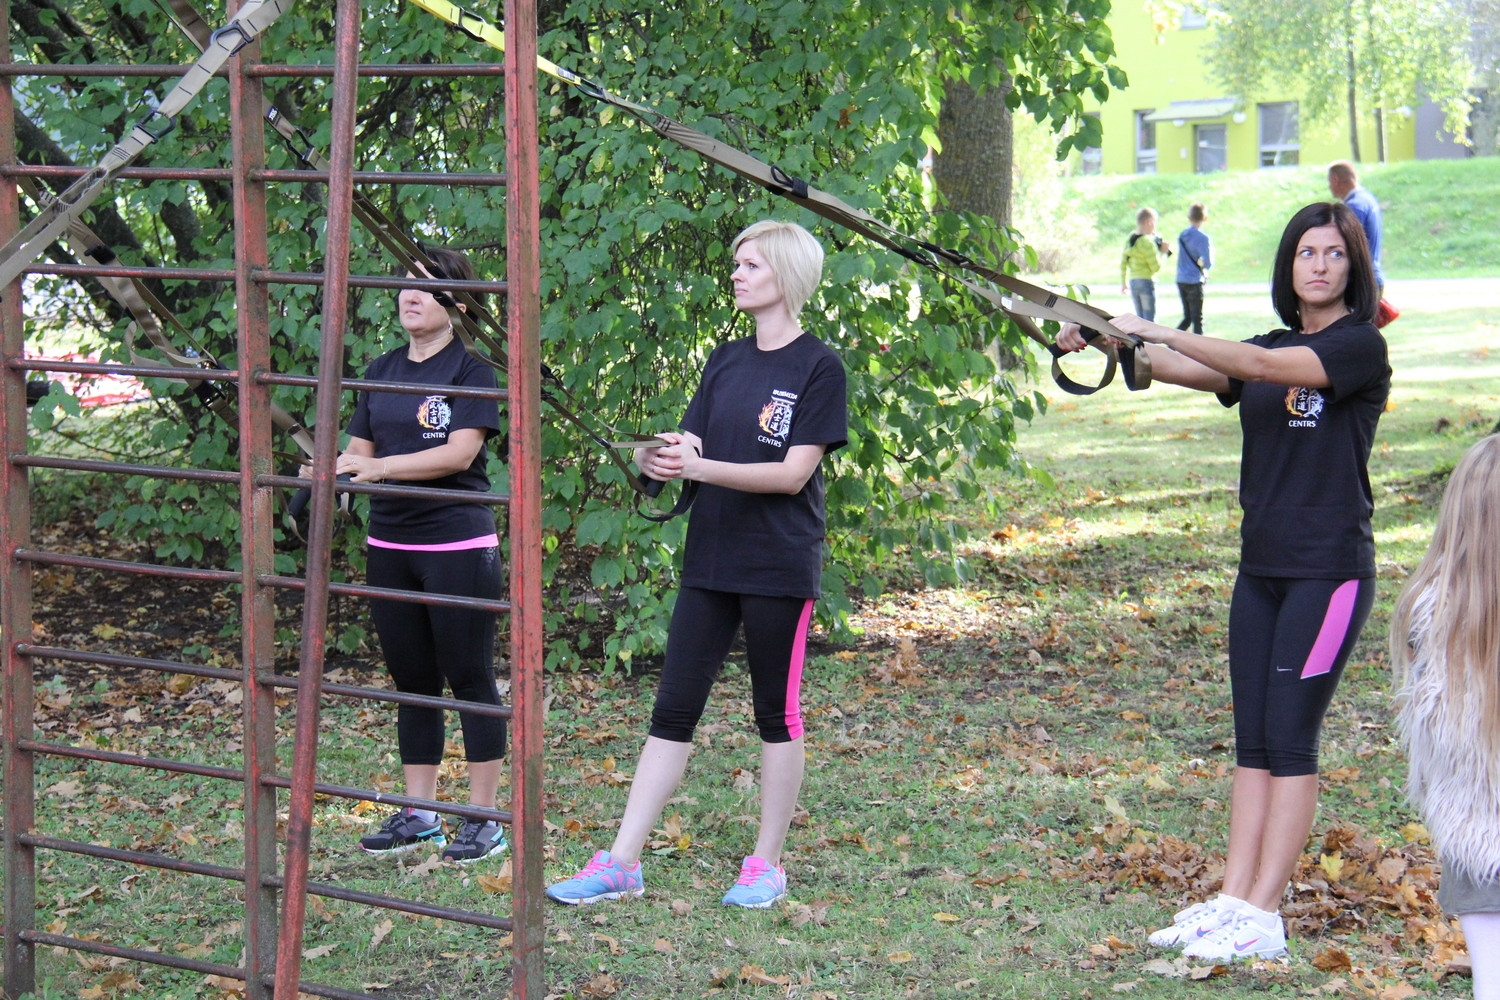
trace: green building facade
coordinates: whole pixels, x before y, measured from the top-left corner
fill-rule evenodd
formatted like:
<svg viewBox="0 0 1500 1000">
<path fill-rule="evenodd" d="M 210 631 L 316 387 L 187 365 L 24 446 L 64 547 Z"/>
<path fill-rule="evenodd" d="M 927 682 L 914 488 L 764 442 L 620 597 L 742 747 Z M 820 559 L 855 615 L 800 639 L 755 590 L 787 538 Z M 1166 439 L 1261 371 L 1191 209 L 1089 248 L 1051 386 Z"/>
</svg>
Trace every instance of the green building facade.
<svg viewBox="0 0 1500 1000">
<path fill-rule="evenodd" d="M 1205 55 L 1214 30 L 1204 15 L 1183 11 L 1177 24 L 1157 25 L 1150 8 L 1139 0 L 1123 0 L 1108 17 L 1117 49 L 1116 63 L 1128 74 L 1129 87 L 1114 93 L 1102 105 L 1090 100 L 1090 112 L 1101 117 L 1103 145 L 1074 158 L 1074 173 L 1182 173 L 1256 169 L 1324 163 L 1352 157 L 1346 116 L 1325 124 L 1306 121 L 1299 112 L 1298 94 L 1293 90 L 1255 95 L 1248 100 L 1225 92 L 1210 74 Z M 1384 157 L 1388 161 L 1466 156 L 1466 148 L 1441 134 L 1441 113 L 1431 104 L 1385 111 L 1384 117 Z M 1362 109 L 1359 123 L 1361 151 L 1366 162 L 1378 159 L 1379 137 L 1374 109 Z"/>
</svg>

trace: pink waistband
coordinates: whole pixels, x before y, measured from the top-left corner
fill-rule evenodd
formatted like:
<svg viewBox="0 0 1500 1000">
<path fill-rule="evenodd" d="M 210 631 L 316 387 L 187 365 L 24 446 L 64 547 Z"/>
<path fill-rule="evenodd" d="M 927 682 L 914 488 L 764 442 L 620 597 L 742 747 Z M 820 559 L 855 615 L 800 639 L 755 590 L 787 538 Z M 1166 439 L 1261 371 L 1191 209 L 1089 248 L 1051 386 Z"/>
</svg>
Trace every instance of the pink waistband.
<svg viewBox="0 0 1500 1000">
<path fill-rule="evenodd" d="M 390 549 L 412 551 L 454 551 L 499 546 L 498 534 L 491 534 L 454 542 L 431 544 L 411 544 L 382 541 L 371 536 L 366 539 L 370 546 Z"/>
</svg>

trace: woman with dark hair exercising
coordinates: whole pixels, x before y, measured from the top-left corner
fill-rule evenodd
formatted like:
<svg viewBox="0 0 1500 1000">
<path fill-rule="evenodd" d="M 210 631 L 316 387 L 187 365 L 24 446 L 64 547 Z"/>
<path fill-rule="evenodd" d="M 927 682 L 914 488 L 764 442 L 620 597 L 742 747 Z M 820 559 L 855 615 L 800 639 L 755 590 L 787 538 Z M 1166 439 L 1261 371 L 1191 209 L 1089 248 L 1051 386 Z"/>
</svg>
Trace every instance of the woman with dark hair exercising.
<svg viewBox="0 0 1500 1000">
<path fill-rule="evenodd" d="M 460 491 L 489 492 L 486 443 L 500 428 L 497 400 L 445 394 L 447 386 L 495 388 L 494 369 L 469 355 L 455 335 L 448 310 L 429 290 L 403 289 L 397 297 L 399 318 L 409 341 L 375 360 L 364 377 L 371 381 L 431 384 L 430 395 L 363 390 L 348 429 L 351 438 L 335 469 L 356 482 L 402 482 Z M 479 502 L 376 496 L 371 499 L 366 576 L 370 586 L 499 600 L 503 574 L 493 508 Z M 491 612 L 372 598 L 371 612 L 386 664 L 398 691 L 441 697 L 446 683 L 456 699 L 491 705 L 500 704 L 494 676 L 495 615 Z M 467 864 L 499 853 L 507 847 L 503 829 L 498 823 L 464 818 L 450 843 L 441 817 L 433 810 L 405 808 L 388 817 L 377 831 L 360 839 L 360 849 L 377 854 L 405 852 L 426 844 L 444 848 L 443 859 Z M 403 704 L 397 709 L 397 737 L 407 795 L 435 800 L 445 743 L 443 710 Z M 507 727 L 500 717 L 459 712 L 468 766 L 469 804 L 494 809 L 503 765 Z M 476 273 L 467 259 L 453 250 L 430 249 L 431 272 L 421 277 L 472 280 Z"/>
<path fill-rule="evenodd" d="M 1279 905 L 1311 830 L 1317 803 L 1319 731 L 1339 679 L 1372 605 L 1375 587 L 1375 554 L 1371 524 L 1373 505 L 1366 464 L 1389 391 L 1390 372 L 1385 341 L 1372 323 L 1378 298 L 1370 254 L 1359 221 L 1343 203 L 1314 203 L 1295 213 L 1282 235 L 1272 274 L 1272 304 L 1286 327 L 1240 342 L 1199 336 L 1127 315 L 1112 319 L 1113 326 L 1147 341 L 1154 379 L 1216 394 L 1225 406 L 1238 405 L 1243 436 L 1240 497 L 1243 510 L 1241 560 L 1230 609 L 1228 646 L 1236 741 L 1226 866 L 1221 894 L 1177 913 L 1172 925 L 1150 935 L 1152 945 L 1183 948 L 1185 956 L 1214 961 L 1277 956 L 1287 951 Z M 1058 336 L 1058 346 L 1077 351 L 1085 345 L 1077 326 L 1067 326 Z"/>
</svg>

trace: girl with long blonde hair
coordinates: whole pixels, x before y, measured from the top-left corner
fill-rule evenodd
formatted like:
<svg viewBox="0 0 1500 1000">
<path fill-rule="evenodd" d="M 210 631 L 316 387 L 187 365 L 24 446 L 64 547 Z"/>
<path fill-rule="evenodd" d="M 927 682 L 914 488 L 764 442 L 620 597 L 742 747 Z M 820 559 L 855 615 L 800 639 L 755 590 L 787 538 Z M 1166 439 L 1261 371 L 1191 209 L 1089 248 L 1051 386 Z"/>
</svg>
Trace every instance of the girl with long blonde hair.
<svg viewBox="0 0 1500 1000">
<path fill-rule="evenodd" d="M 1458 915 L 1469 948 L 1476 1000 L 1500 1000 L 1500 435 L 1490 435 L 1469 449 L 1451 475 L 1428 551 L 1404 585 L 1393 614 L 1390 635 L 1391 658 L 1397 684 L 1398 723 L 1409 761 L 1407 793 L 1430 831 L 1443 865 L 1438 899 L 1445 911 Z"/>
</svg>

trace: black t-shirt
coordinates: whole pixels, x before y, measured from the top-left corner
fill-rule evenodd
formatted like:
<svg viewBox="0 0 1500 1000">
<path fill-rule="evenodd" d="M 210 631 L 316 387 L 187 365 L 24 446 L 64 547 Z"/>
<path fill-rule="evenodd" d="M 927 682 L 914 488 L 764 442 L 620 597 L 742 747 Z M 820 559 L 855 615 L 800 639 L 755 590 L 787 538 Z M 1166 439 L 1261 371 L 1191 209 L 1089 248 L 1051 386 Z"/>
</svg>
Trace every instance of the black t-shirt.
<svg viewBox="0 0 1500 1000">
<path fill-rule="evenodd" d="M 500 429 L 498 400 L 464 396 L 450 397 L 438 391 L 426 396 L 392 392 L 361 391 L 348 430 L 350 436 L 372 441 L 376 458 L 421 451 L 446 444 L 452 431 L 467 428 L 484 429 L 486 440 Z M 371 498 L 369 536 L 381 541 L 398 544 L 442 544 L 484 536 L 496 531 L 493 509 L 489 505 L 410 498 L 376 496 Z M 495 370 L 470 356 L 456 338 L 436 354 L 419 362 L 410 361 L 405 345 L 374 360 L 365 374 L 367 380 L 449 386 L 496 388 Z M 486 469 L 488 448 L 481 448 L 467 470 L 433 480 L 413 481 L 412 485 L 487 493 L 490 487 Z"/>
<path fill-rule="evenodd" d="M 1241 570 L 1260 576 L 1324 579 L 1368 578 L 1375 575 L 1375 555 L 1371 522 L 1373 503 L 1367 468 L 1376 428 L 1389 394 L 1391 372 L 1384 338 L 1373 325 L 1344 317 L 1312 336 L 1281 329 L 1245 341 L 1269 349 L 1305 346 L 1315 351 L 1331 383 L 1324 389 L 1231 381 L 1231 389 L 1219 397 L 1226 407 L 1239 402 L 1243 441 L 1240 496 L 1243 509 Z"/>
<path fill-rule="evenodd" d="M 782 461 L 793 445 L 823 445 L 829 453 L 847 444 L 846 374 L 839 356 L 815 337 L 805 333 L 777 351 L 760 351 L 752 337 L 720 345 L 711 355 L 680 426 L 702 438 L 705 459 L 745 464 Z M 813 598 L 818 597 L 825 532 L 824 483 L 821 464 L 797 495 L 750 493 L 702 483 L 690 516 L 683 570 L 684 586 L 748 594 Z"/>
</svg>

